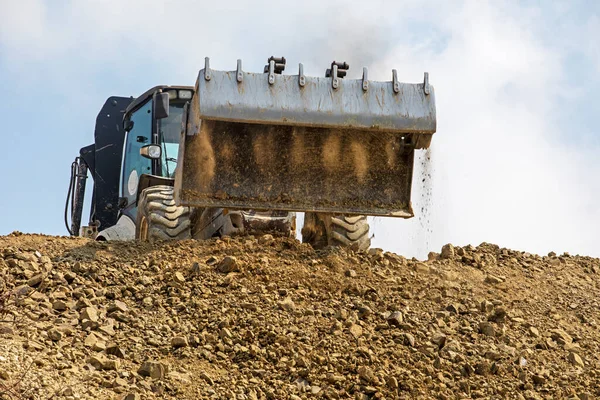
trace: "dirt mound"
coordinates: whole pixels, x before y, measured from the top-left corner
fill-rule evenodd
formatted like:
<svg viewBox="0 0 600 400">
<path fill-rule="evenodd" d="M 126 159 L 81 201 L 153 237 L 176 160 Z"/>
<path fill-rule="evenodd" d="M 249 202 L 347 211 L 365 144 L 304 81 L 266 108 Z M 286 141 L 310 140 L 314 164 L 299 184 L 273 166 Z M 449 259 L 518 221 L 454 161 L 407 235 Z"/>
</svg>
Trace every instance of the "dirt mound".
<svg viewBox="0 0 600 400">
<path fill-rule="evenodd" d="M 543 257 L 486 244 L 456 248 L 449 245 L 425 263 L 374 250 L 367 254 L 335 249 L 317 251 L 294 240 L 264 236 L 153 244 L 102 243 L 79 239 L 14 234 L 0 238 L 0 399 L 113 399 L 175 398 L 180 399 L 272 399 L 527 398 L 593 398 L 600 395 L 598 312 L 600 260 L 587 257 L 551 254 Z"/>
</svg>

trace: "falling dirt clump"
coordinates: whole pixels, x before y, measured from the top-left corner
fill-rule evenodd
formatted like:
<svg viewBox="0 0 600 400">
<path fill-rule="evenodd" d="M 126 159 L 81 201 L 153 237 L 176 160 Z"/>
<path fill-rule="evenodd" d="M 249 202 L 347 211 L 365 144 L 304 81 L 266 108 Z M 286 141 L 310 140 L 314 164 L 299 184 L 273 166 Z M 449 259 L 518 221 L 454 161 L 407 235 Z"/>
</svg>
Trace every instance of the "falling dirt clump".
<svg viewBox="0 0 600 400">
<path fill-rule="evenodd" d="M 316 250 L 293 239 L 244 236 L 210 240 L 155 243 L 111 243 L 36 235 L 0 236 L 0 399 L 297 399 L 510 398 L 527 399 L 560 398 L 589 399 L 600 396 L 599 259 L 565 254 L 542 256 L 505 249 L 489 244 L 462 247 L 446 246 L 423 262 L 374 249 L 365 254 L 339 249 Z"/>
</svg>

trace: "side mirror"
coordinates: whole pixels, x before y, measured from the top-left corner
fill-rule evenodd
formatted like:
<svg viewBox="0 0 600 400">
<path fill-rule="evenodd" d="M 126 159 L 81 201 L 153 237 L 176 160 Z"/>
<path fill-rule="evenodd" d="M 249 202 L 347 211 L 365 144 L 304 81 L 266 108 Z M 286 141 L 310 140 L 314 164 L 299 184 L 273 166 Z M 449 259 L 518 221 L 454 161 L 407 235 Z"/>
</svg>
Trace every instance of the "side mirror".
<svg viewBox="0 0 600 400">
<path fill-rule="evenodd" d="M 153 114 L 155 119 L 161 119 L 169 117 L 169 97 L 168 93 L 156 93 L 153 97 Z"/>
<path fill-rule="evenodd" d="M 150 159 L 160 159 L 160 158 L 162 154 L 162 150 L 160 146 L 153 144 L 149 144 L 151 145 L 147 145 L 140 148 L 140 155 L 143 157 Z"/>
<path fill-rule="evenodd" d="M 124 123 L 124 130 L 127 132 L 131 131 L 134 125 L 134 121 L 130 120 L 126 120 Z"/>
</svg>

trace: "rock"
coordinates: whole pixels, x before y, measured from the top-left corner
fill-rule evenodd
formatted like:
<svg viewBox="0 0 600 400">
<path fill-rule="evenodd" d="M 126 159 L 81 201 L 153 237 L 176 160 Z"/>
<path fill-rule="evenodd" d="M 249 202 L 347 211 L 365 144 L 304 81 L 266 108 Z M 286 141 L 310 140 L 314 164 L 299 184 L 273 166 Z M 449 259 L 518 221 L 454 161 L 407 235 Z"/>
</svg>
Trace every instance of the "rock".
<svg viewBox="0 0 600 400">
<path fill-rule="evenodd" d="M 399 311 L 393 311 L 386 319 L 389 325 L 393 326 L 397 326 L 397 327 L 401 325 L 403 321 L 403 316 L 401 312 Z"/>
<path fill-rule="evenodd" d="M 218 264 L 217 269 L 220 273 L 240 272 L 241 270 L 240 262 L 238 261 L 236 257 L 231 256 L 227 256 Z"/>
<path fill-rule="evenodd" d="M 96 355 L 94 356 L 93 356 L 88 359 L 88 363 L 98 370 L 103 370 L 105 366 L 105 363 L 109 360 L 100 355 Z"/>
<path fill-rule="evenodd" d="M 187 338 L 183 337 L 173 337 L 171 341 L 171 345 L 176 348 L 185 347 L 189 346 L 188 345 L 188 341 Z"/>
<path fill-rule="evenodd" d="M 205 263 L 210 266 L 217 264 L 218 260 L 216 257 L 212 256 L 208 258 Z"/>
<path fill-rule="evenodd" d="M 180 272 L 176 272 L 174 276 L 174 280 L 178 283 L 184 283 L 185 281 L 185 279 L 184 275 Z"/>
<path fill-rule="evenodd" d="M 86 330 L 90 329 L 94 330 L 99 328 L 98 327 L 101 325 L 96 322 L 90 321 L 89 319 L 85 319 L 81 321 L 81 328 L 86 331 Z"/>
<path fill-rule="evenodd" d="M 499 284 L 505 281 L 504 280 L 504 279 L 500 277 L 494 275 L 488 274 L 485 279 L 485 283 L 494 284 Z"/>
<path fill-rule="evenodd" d="M 190 272 L 192 275 L 196 275 L 200 273 L 202 268 L 201 269 L 201 265 L 198 262 L 194 262 L 192 265 L 191 269 L 190 267 Z"/>
<path fill-rule="evenodd" d="M 112 370 L 117 371 L 119 368 L 120 364 L 119 360 L 115 360 L 109 359 L 104 362 L 103 367 L 106 370 Z"/>
<path fill-rule="evenodd" d="M 57 329 L 53 328 L 48 331 L 48 336 L 52 341 L 57 342 L 61 340 L 63 336 L 63 333 Z"/>
<path fill-rule="evenodd" d="M 160 380 L 164 379 L 168 371 L 167 366 L 159 362 L 151 361 L 145 361 L 142 365 L 137 371 L 138 375 L 150 377 L 153 379 Z"/>
<path fill-rule="evenodd" d="M 133 393 L 129 393 L 122 399 L 125 400 L 141 400 L 140 394 L 139 393 L 135 393 L 131 392 Z"/>
<path fill-rule="evenodd" d="M 444 347 L 447 338 L 445 334 L 440 332 L 438 332 L 434 334 L 431 339 L 431 342 L 437 345 L 440 349 Z"/>
<path fill-rule="evenodd" d="M 202 371 L 201 373 L 200 371 L 200 377 L 204 379 L 209 385 L 214 385 L 214 381 L 213 380 L 206 372 Z"/>
<path fill-rule="evenodd" d="M 495 305 L 491 302 L 487 300 L 485 300 L 481 302 L 480 307 L 480 311 L 486 313 L 490 312 L 493 310 L 494 306 Z"/>
<path fill-rule="evenodd" d="M 372 314 L 372 309 L 367 306 L 361 306 L 359 307 L 358 308 L 358 316 L 360 319 L 364 319 L 368 317 Z"/>
<path fill-rule="evenodd" d="M 386 379 L 386 383 L 389 389 L 394 390 L 398 389 L 398 382 L 396 378 L 392 376 L 388 376 Z"/>
<path fill-rule="evenodd" d="M 441 260 L 442 259 L 451 259 L 455 257 L 455 249 L 453 245 L 451 244 L 447 244 L 442 247 L 440 255 Z"/>
<path fill-rule="evenodd" d="M 112 386 L 113 388 L 120 387 L 124 387 L 128 386 L 128 381 L 122 378 L 117 378 L 112 382 Z"/>
<path fill-rule="evenodd" d="M 101 340 L 98 340 L 93 344 L 92 349 L 92 350 L 97 352 L 104 351 L 105 351 L 106 347 L 105 342 Z"/>
<path fill-rule="evenodd" d="M 474 369 L 476 374 L 479 375 L 484 376 L 489 374 L 491 369 L 491 364 L 487 361 L 483 361 L 481 362 L 476 364 Z"/>
<path fill-rule="evenodd" d="M 83 298 L 79 300 L 78 301 L 75 306 L 76 311 L 77 310 L 80 310 L 86 307 L 92 306 L 92 304 L 88 299 L 84 298 Z"/>
<path fill-rule="evenodd" d="M 117 345 L 116 343 L 112 343 L 107 346 L 105 351 L 107 355 L 112 355 L 121 359 L 125 358 L 125 353 L 122 348 Z"/>
<path fill-rule="evenodd" d="M 348 316 L 348 312 L 346 309 L 342 308 L 336 310 L 335 318 L 341 321 L 343 321 L 347 320 Z"/>
<path fill-rule="evenodd" d="M 46 347 L 42 344 L 34 340 L 29 340 L 25 343 L 24 347 L 28 349 L 32 349 L 38 351 L 44 350 L 45 348 Z"/>
<path fill-rule="evenodd" d="M 373 381 L 375 377 L 375 376 L 374 372 L 368 367 L 366 366 L 362 366 L 358 368 L 358 374 L 360 378 L 368 383 L 374 382 Z"/>
<path fill-rule="evenodd" d="M 92 347 L 97 343 L 99 339 L 98 338 L 94 333 L 90 333 L 86 338 L 84 341 L 84 345 L 87 347 Z"/>
<path fill-rule="evenodd" d="M 131 321 L 131 317 L 130 319 L 129 315 L 121 311 L 114 311 L 110 316 L 120 322 L 126 323 L 130 323 Z"/>
<path fill-rule="evenodd" d="M 42 274 L 38 274 L 32 277 L 27 281 L 27 285 L 31 287 L 35 287 L 39 285 L 43 280 L 44 279 L 44 275 Z"/>
<path fill-rule="evenodd" d="M 532 376 L 533 383 L 536 385 L 541 385 L 545 384 L 546 380 L 542 375 L 536 374 Z"/>
<path fill-rule="evenodd" d="M 352 324 L 349 328 L 350 333 L 356 338 L 362 336 L 363 332 L 363 330 L 361 326 L 357 324 Z"/>
<path fill-rule="evenodd" d="M 124 313 L 128 312 L 128 308 L 126 304 L 123 302 L 119 300 L 115 300 L 108 308 L 108 313 L 112 313 L 116 311 L 119 311 Z"/>
<path fill-rule="evenodd" d="M 252 303 L 241 303 L 240 306 L 244 309 L 249 310 L 255 312 L 259 311 L 259 307 L 256 304 Z"/>
<path fill-rule="evenodd" d="M 86 307 L 80 312 L 80 316 L 79 318 L 81 321 L 88 320 L 95 323 L 98 322 L 98 312 L 95 306 L 88 306 L 90 307 Z"/>
<path fill-rule="evenodd" d="M 64 274 L 64 278 L 69 284 L 73 282 L 75 279 L 77 275 L 75 273 L 68 271 L 70 272 L 68 272 Z"/>
<path fill-rule="evenodd" d="M 479 329 L 482 334 L 486 336 L 493 337 L 495 336 L 496 332 L 495 333 L 495 328 L 493 324 L 488 322 L 480 322 L 479 325 Z"/>
<path fill-rule="evenodd" d="M 58 300 L 54 302 L 53 301 L 52 307 L 54 310 L 59 311 L 63 311 L 67 310 L 68 307 L 66 302 L 62 300 Z"/>
<path fill-rule="evenodd" d="M 576 366 L 580 367 L 584 367 L 584 363 L 582 359 L 577 353 L 571 352 L 570 352 L 567 358 L 570 363 Z"/>
<path fill-rule="evenodd" d="M 9 326 L 1 325 L 0 326 L 0 334 L 3 335 L 13 335 L 14 333 L 14 329 Z"/>
<path fill-rule="evenodd" d="M 115 335 L 114 326 L 111 324 L 107 325 L 104 325 L 99 327 L 98 330 L 99 330 L 103 333 L 109 336 L 113 336 Z"/>
<path fill-rule="evenodd" d="M 16 294 L 18 296 L 26 296 L 30 294 L 34 289 L 26 285 L 21 285 L 14 289 L 14 294 Z"/>
<path fill-rule="evenodd" d="M 34 300 L 41 302 L 44 302 L 48 300 L 48 297 L 42 293 L 37 291 L 34 291 L 31 295 L 30 297 Z"/>
<path fill-rule="evenodd" d="M 259 244 L 262 245 L 267 245 L 273 242 L 274 240 L 274 239 L 273 235 L 269 234 L 264 234 L 266 235 L 262 235 L 258 240 Z"/>
<path fill-rule="evenodd" d="M 369 249 L 368 252 L 369 255 L 378 259 L 382 258 L 384 253 L 383 249 L 373 247 Z"/>
<path fill-rule="evenodd" d="M 489 317 L 488 315 L 488 320 L 494 322 L 499 323 L 504 322 L 507 316 L 508 315 L 506 310 L 505 309 L 501 307 L 497 307 L 494 311 Z"/>
<path fill-rule="evenodd" d="M 446 307 L 446 310 L 449 311 L 454 314 L 459 314 L 461 309 L 461 308 L 460 304 L 454 303 L 452 303 Z"/>
<path fill-rule="evenodd" d="M 530 326 L 528 330 L 529 334 L 534 337 L 536 338 L 540 336 L 538 329 L 532 326 Z"/>
<path fill-rule="evenodd" d="M 420 262 L 416 262 L 418 263 L 415 263 L 413 268 L 417 273 L 426 274 L 430 273 L 431 269 L 427 264 Z"/>
<path fill-rule="evenodd" d="M 415 345 L 415 337 L 411 334 L 406 332 L 406 333 L 403 334 L 404 340 L 404 344 L 410 346 L 410 347 L 414 347 Z"/>
<path fill-rule="evenodd" d="M 485 358 L 490 360 L 493 361 L 497 361 L 501 359 L 502 357 L 502 356 L 499 352 L 492 350 L 488 350 L 485 354 Z"/>
<path fill-rule="evenodd" d="M 278 302 L 278 306 L 282 309 L 286 311 L 291 312 L 295 310 L 296 308 L 295 304 L 290 297 L 286 297 L 283 301 Z"/>
<path fill-rule="evenodd" d="M 2 369 L 0 369 L 0 379 L 5 380 L 7 380 L 6 381 L 10 379 L 10 375 L 9 372 Z M 1 391 L 0 394 L 2 394 Z"/>
<path fill-rule="evenodd" d="M 551 330 L 551 338 L 557 343 L 562 346 L 568 345 L 572 343 L 573 341 L 572 337 L 562 329 L 555 329 Z"/>
<path fill-rule="evenodd" d="M 345 273 L 346 276 L 351 278 L 355 278 L 357 275 L 356 271 L 352 269 L 347 269 Z"/>
</svg>

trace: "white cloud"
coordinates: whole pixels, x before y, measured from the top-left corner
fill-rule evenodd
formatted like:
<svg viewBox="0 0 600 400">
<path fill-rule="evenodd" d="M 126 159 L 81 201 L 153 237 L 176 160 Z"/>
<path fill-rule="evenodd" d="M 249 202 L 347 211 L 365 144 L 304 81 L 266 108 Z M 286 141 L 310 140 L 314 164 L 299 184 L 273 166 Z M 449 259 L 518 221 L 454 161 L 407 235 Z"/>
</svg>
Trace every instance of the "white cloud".
<svg viewBox="0 0 600 400">
<path fill-rule="evenodd" d="M 438 249 L 446 242 L 478 244 L 483 241 L 494 242 L 504 246 L 545 252 L 551 249 L 599 254 L 595 240 L 599 233 L 598 206 L 590 208 L 590 201 L 598 192 L 594 171 L 589 168 L 599 164 L 593 159 L 565 151 L 568 135 L 555 129 L 556 94 L 568 88 L 561 87 L 563 71 L 559 63 L 559 55 L 541 45 L 528 28 L 530 21 L 520 19 L 518 14 L 500 15 L 490 4 L 470 3 L 458 13 L 450 16 L 445 26 L 451 39 L 443 53 L 432 54 L 427 50 L 416 50 L 407 57 L 412 60 L 423 60 L 432 71 L 431 80 L 435 87 L 438 112 L 438 132 L 434 137 L 433 158 L 434 178 L 431 184 L 433 192 L 433 211 L 427 224 L 434 232 L 428 235 L 418 218 L 402 226 L 390 221 L 375 221 L 376 232 L 398 232 L 396 237 L 390 236 L 377 239 L 375 243 L 424 257 L 429 249 Z M 413 240 L 405 245 L 403 236 Z"/>
<path fill-rule="evenodd" d="M 293 72 L 297 62 L 304 62 L 309 74 L 321 74 L 332 59 L 345 59 L 351 63 L 351 77 L 359 76 L 362 65 L 369 66 L 371 78 L 388 80 L 394 67 L 404 81 L 417 82 L 427 70 L 436 89 L 438 128 L 431 151 L 431 181 L 422 186 L 420 176 L 429 173 L 418 163 L 413 200 L 417 217 L 408 221 L 381 219 L 374 220 L 375 245 L 420 257 L 448 242 L 462 244 L 486 241 L 542 253 L 552 249 L 600 255 L 595 238 L 600 236 L 600 215 L 595 200 L 600 192 L 596 177 L 600 169 L 594 149 L 576 149 L 569 145 L 570 133 L 557 130 L 557 120 L 562 111 L 557 100 L 573 101 L 588 94 L 582 87 L 568 87 L 563 61 L 575 45 L 600 71 L 600 53 L 597 41 L 589 39 L 600 32 L 598 15 L 591 15 L 581 29 L 579 22 L 562 22 L 563 37 L 548 41 L 546 18 L 556 19 L 569 10 L 526 8 L 517 4 L 486 1 L 444 2 L 396 2 L 306 1 L 299 3 L 261 1 L 209 3 L 190 1 L 73 1 L 61 8 L 48 8 L 43 0 L 31 0 L 1 3 L 0 12 L 6 22 L 0 25 L 0 47 L 5 64 L 26 82 L 41 80 L 59 90 L 68 81 L 85 88 L 77 102 L 98 102 L 119 84 L 125 92 L 146 89 L 130 83 L 141 75 L 149 80 L 144 86 L 165 83 L 193 84 L 207 54 L 216 69 L 234 69 L 236 58 L 243 58 L 245 70 L 259 71 L 269 55 L 287 55 Z M 120 78 L 118 83 L 107 82 L 95 76 L 109 70 Z"/>
</svg>

